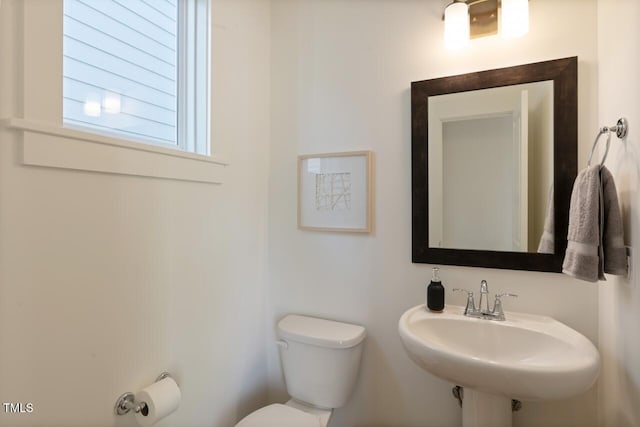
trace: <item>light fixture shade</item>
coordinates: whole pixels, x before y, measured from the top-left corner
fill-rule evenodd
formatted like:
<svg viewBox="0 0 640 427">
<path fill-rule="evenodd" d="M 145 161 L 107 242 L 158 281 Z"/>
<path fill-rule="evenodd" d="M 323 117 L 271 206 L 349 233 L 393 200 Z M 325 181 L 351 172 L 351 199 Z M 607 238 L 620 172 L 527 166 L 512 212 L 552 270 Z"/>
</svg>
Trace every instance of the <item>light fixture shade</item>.
<svg viewBox="0 0 640 427">
<path fill-rule="evenodd" d="M 445 15 L 445 46 L 449 49 L 459 49 L 467 45 L 470 37 L 470 24 L 467 4 L 463 2 L 453 2 L 446 7 L 444 15 Z"/>
<path fill-rule="evenodd" d="M 528 0 L 502 0 L 502 27 L 501 32 L 503 37 L 508 38 L 512 38 L 521 36 L 525 34 L 529 31 L 529 9 Z"/>
</svg>

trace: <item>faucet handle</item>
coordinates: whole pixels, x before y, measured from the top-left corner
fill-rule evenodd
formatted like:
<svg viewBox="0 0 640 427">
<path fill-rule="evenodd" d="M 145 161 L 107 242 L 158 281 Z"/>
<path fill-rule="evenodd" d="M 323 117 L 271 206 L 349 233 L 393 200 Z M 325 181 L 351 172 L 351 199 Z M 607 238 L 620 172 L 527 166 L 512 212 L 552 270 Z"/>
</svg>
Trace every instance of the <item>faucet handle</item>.
<svg viewBox="0 0 640 427">
<path fill-rule="evenodd" d="M 466 292 L 467 294 L 467 302 L 464 313 L 466 315 L 471 312 L 472 313 L 477 311 L 475 305 L 474 297 L 474 293 L 471 291 L 466 289 L 458 288 L 454 288 L 453 291 L 456 292 Z"/>
<path fill-rule="evenodd" d="M 492 312 L 498 321 L 499 320 L 505 320 L 504 311 L 503 312 L 501 297 L 518 297 L 518 295 L 517 294 L 507 293 L 503 293 L 501 294 L 497 294 L 495 295 L 495 299 L 494 306 Z"/>
<path fill-rule="evenodd" d="M 517 299 L 518 295 L 517 294 L 507 293 L 503 293 L 501 294 L 497 294 L 495 295 L 496 299 L 500 299 L 502 297 L 516 297 Z"/>
</svg>

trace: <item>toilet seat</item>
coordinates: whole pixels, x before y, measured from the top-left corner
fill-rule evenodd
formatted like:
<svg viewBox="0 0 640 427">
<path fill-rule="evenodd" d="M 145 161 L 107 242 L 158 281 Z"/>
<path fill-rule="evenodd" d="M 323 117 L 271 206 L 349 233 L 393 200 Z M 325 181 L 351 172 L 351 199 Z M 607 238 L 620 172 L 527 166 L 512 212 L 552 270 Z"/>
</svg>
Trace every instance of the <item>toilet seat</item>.
<svg viewBox="0 0 640 427">
<path fill-rule="evenodd" d="M 235 427 L 320 427 L 320 422 L 319 418 L 303 411 L 286 405 L 278 404 L 272 404 L 255 411 L 240 421 Z"/>
</svg>

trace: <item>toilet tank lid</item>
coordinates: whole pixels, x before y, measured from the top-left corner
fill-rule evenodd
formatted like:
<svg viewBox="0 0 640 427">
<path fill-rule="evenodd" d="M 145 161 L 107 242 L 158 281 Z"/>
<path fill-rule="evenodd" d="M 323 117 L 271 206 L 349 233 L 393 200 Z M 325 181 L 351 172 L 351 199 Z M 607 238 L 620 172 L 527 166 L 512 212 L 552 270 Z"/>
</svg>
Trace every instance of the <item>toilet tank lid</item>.
<svg viewBox="0 0 640 427">
<path fill-rule="evenodd" d="M 353 347 L 362 342 L 366 334 L 365 328 L 361 326 L 329 320 L 293 314 L 289 314 L 280 320 L 278 324 L 278 330 L 281 338 L 313 345 L 330 348 L 348 348 Z"/>
</svg>

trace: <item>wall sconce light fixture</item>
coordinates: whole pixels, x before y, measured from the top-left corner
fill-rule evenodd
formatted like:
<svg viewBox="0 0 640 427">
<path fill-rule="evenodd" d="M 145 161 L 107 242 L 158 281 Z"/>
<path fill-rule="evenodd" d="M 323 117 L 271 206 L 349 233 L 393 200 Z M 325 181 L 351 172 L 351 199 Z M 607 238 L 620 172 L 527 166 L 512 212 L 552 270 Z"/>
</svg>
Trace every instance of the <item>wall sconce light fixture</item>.
<svg viewBox="0 0 640 427">
<path fill-rule="evenodd" d="M 446 6 L 444 14 L 445 32 L 445 46 L 449 49 L 459 49 L 467 45 L 470 38 L 476 38 L 498 34 L 499 26 L 501 35 L 506 38 L 520 37 L 529 31 L 529 11 L 528 0 L 455 0 Z"/>
<path fill-rule="evenodd" d="M 455 1 L 447 6 L 444 13 L 445 35 L 445 46 L 449 49 L 459 49 L 467 45 L 470 37 L 470 22 L 468 6 L 466 2 L 462 1 Z"/>
</svg>

